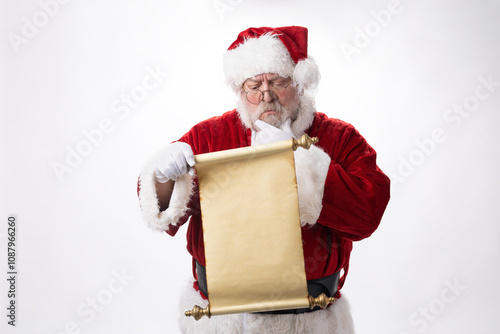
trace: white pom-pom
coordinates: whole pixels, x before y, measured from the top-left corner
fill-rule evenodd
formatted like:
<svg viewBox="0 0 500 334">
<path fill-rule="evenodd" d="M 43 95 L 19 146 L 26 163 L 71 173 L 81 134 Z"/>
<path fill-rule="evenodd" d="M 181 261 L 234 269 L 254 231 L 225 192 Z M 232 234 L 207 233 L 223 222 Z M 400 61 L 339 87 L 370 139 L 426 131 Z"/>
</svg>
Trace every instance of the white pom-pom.
<svg viewBox="0 0 500 334">
<path fill-rule="evenodd" d="M 320 78 L 320 75 L 318 67 L 314 60 L 309 57 L 308 58 L 301 60 L 296 64 L 293 75 L 293 81 L 297 84 L 299 89 L 314 90 L 319 82 Z"/>
</svg>

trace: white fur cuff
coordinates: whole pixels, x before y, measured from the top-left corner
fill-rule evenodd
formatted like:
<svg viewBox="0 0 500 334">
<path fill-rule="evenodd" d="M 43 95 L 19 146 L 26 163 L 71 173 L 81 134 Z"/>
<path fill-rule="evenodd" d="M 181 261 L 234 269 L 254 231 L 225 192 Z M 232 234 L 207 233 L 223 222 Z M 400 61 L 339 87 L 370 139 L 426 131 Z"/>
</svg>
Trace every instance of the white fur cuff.
<svg viewBox="0 0 500 334">
<path fill-rule="evenodd" d="M 319 217 L 322 209 L 322 200 L 324 192 L 324 186 L 331 160 L 330 158 L 322 149 L 312 145 L 308 150 L 299 147 L 294 153 L 298 192 L 300 218 L 301 226 L 310 225 L 314 225 Z"/>
<path fill-rule="evenodd" d="M 140 177 L 140 184 L 139 199 L 142 210 L 143 218 L 147 225 L 154 230 L 160 231 L 164 231 L 168 229 L 170 225 L 177 225 L 182 217 L 187 213 L 189 201 L 193 188 L 193 177 L 187 173 L 175 181 L 173 192 L 170 200 L 169 207 L 164 211 L 160 212 L 160 208 L 156 190 L 156 184 L 155 171 L 156 165 L 154 161 L 150 163 L 142 170 Z"/>
</svg>

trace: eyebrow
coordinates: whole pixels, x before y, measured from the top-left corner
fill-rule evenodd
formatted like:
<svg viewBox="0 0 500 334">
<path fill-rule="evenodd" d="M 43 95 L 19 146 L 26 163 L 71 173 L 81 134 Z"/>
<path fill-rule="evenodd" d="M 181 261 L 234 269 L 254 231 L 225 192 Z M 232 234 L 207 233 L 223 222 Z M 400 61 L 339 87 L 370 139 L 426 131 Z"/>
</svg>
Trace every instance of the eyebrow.
<svg viewBox="0 0 500 334">
<path fill-rule="evenodd" d="M 245 81 L 257 84 L 263 84 L 261 83 L 265 80 L 253 79 L 250 78 Z M 268 81 L 285 80 L 288 78 L 285 78 L 277 76 L 278 77 L 276 77 L 269 79 L 268 80 Z"/>
<path fill-rule="evenodd" d="M 254 79 L 248 79 L 247 78 L 246 83 L 260 83 L 264 82 L 262 80 Z"/>
</svg>

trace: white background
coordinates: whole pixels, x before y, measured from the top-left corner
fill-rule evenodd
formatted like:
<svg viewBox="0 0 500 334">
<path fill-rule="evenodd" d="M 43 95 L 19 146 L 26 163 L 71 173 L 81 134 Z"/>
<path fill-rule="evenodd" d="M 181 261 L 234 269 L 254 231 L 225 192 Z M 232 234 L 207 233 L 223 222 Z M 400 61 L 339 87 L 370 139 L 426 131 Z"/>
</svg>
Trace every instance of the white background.
<svg viewBox="0 0 500 334">
<path fill-rule="evenodd" d="M 309 28 L 309 52 L 319 64 L 323 76 L 317 94 L 317 110 L 352 123 L 378 152 L 379 166 L 392 177 L 392 198 L 380 227 L 371 237 L 354 245 L 349 276 L 342 292 L 351 302 L 357 333 L 499 333 L 500 274 L 498 267 L 499 242 L 499 170 L 500 44 L 500 1 L 403 0 L 382 28 L 373 15 L 389 8 L 389 1 L 257 1 L 253 0 L 189 1 L 74 0 L 53 9 L 50 17 L 41 6 L 50 0 L 1 1 L 0 128 L 1 137 L 0 210 L 0 297 L 0 332 L 5 333 L 177 333 L 178 296 L 191 275 L 191 263 L 185 247 L 185 226 L 175 238 L 149 231 L 141 220 L 135 186 L 142 162 L 160 146 L 178 138 L 195 123 L 234 108 L 235 98 L 223 82 L 221 57 L 240 31 L 252 26 L 302 25 Z M 7 325 L 7 263 L 6 248 L 7 218 L 11 214 L 18 216 L 18 291 L 16 328 Z M 159 84 L 127 114 L 115 112 L 122 95 L 139 89 L 150 68 L 165 72 Z M 87 149 L 86 155 L 58 177 L 52 166 L 65 163 L 70 149 Z M 89 148 L 84 132 L 98 128 L 107 119 L 110 125 L 107 132 Z M 487 98 L 473 100 L 481 77 L 497 82 Z M 467 101 L 475 109 L 459 120 L 447 110 Z M 341 50 L 347 43 L 358 50 L 350 56 Z M 439 143 L 428 144 L 434 131 L 441 132 Z M 26 28 L 27 22 L 39 24 L 35 31 Z M 119 272 L 126 277 L 122 284 L 114 278 Z M 360 31 L 367 29 L 370 35 L 363 41 Z M 25 38 L 21 44 L 12 43 L 14 37 Z M 96 312 L 88 304 L 97 299 Z"/>
</svg>

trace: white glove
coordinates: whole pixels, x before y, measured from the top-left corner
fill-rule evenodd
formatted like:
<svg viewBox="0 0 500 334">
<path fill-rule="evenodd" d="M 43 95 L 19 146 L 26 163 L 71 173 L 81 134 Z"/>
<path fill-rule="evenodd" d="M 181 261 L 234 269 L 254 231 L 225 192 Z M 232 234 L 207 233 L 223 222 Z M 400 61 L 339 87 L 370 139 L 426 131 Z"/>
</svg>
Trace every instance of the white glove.
<svg viewBox="0 0 500 334">
<path fill-rule="evenodd" d="M 162 153 L 161 161 L 158 162 L 155 172 L 157 182 L 164 183 L 170 180 L 176 181 L 175 180 L 188 172 L 195 164 L 194 154 L 189 144 L 182 142 L 175 142 L 168 145 Z"/>
<path fill-rule="evenodd" d="M 263 121 L 258 120 L 254 123 L 259 127 L 261 131 L 256 132 L 255 139 L 255 143 L 256 145 L 272 143 L 282 141 L 289 140 L 294 137 L 293 133 L 290 126 L 292 120 L 288 119 L 278 128 L 277 128 Z"/>
</svg>

